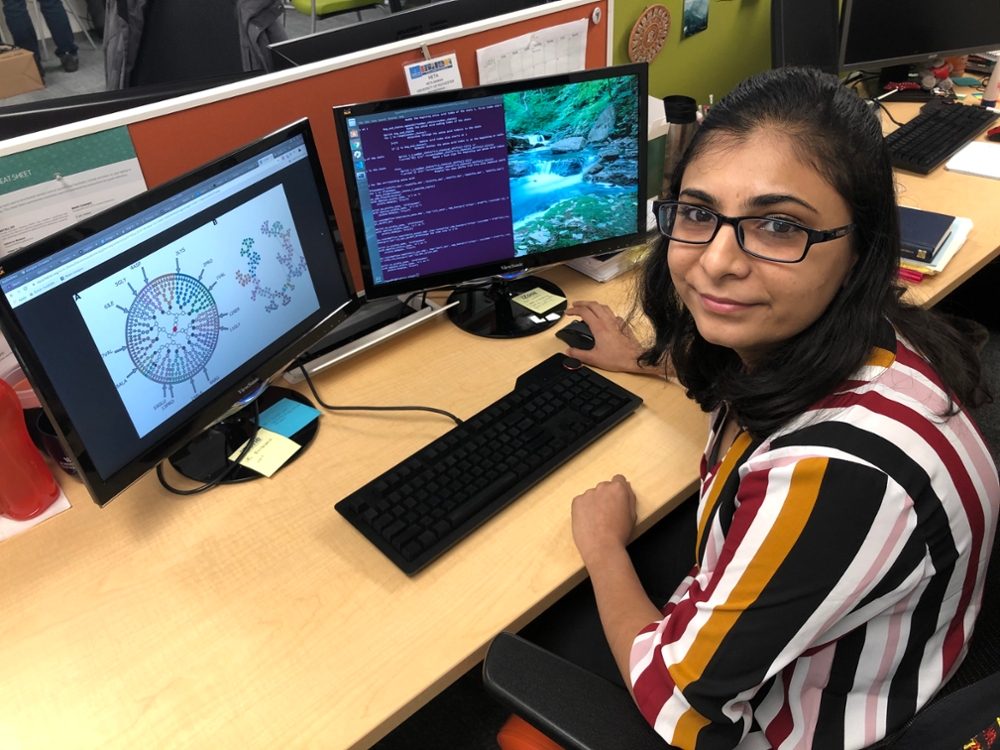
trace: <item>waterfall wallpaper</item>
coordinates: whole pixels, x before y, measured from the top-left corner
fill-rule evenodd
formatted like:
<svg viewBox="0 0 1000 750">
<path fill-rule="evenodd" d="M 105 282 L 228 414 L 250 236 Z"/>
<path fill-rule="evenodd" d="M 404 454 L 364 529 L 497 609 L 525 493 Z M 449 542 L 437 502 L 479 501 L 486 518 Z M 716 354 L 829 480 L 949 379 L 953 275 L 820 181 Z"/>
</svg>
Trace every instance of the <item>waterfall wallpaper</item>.
<svg viewBox="0 0 1000 750">
<path fill-rule="evenodd" d="M 504 96 L 509 172 L 514 227 L 515 253 L 519 256 L 626 235 L 636 231 L 638 188 L 638 90 L 634 76 L 621 77 L 508 94 Z"/>
</svg>

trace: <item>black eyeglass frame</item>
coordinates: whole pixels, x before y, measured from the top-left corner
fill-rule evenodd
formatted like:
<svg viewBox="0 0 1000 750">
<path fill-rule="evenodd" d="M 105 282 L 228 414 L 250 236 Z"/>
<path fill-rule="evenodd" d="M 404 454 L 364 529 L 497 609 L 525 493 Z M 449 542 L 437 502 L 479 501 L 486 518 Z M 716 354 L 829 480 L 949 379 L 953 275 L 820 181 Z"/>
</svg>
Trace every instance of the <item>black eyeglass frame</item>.
<svg viewBox="0 0 1000 750">
<path fill-rule="evenodd" d="M 692 245 L 707 245 L 713 241 L 724 224 L 732 226 L 738 243 L 742 251 L 753 257 L 773 262 L 790 264 L 802 262 L 813 245 L 838 239 L 851 233 L 858 226 L 854 223 L 827 230 L 815 230 L 790 220 L 759 216 L 748 216 L 728 217 L 704 205 L 672 200 L 655 200 L 652 207 L 659 233 L 668 239 Z M 796 260 L 779 259 L 761 255 L 745 247 L 743 233 L 739 225 L 744 220 L 750 219 L 778 221 L 806 232 L 807 240 L 801 256 Z M 665 232 L 660 221 L 660 208 L 665 205 L 686 206 L 705 211 L 715 216 L 717 220 L 714 230 L 708 239 L 701 241 L 686 240 L 674 237 Z"/>
</svg>

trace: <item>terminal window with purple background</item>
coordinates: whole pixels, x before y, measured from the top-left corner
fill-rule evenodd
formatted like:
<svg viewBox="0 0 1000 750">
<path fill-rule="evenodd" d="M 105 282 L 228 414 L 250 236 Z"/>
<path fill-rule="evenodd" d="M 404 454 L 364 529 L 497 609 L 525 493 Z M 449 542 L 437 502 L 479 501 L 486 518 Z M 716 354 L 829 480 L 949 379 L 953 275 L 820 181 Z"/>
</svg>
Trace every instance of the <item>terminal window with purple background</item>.
<svg viewBox="0 0 1000 750">
<path fill-rule="evenodd" d="M 632 234 L 637 231 L 638 171 L 638 82 L 635 76 L 624 76 L 348 118 L 347 124 L 373 277 L 376 284 L 429 275 Z"/>
</svg>

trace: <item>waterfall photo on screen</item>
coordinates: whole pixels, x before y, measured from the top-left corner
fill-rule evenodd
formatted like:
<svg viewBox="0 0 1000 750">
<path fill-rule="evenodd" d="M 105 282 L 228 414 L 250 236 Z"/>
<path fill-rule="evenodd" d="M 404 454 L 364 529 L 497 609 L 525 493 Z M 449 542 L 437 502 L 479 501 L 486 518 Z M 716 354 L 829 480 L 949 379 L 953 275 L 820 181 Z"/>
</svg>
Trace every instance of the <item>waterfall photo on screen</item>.
<svg viewBox="0 0 1000 750">
<path fill-rule="evenodd" d="M 635 76 L 567 84 L 557 89 L 531 90 L 503 95 L 515 252 L 519 256 L 626 235 L 637 231 L 638 163 L 638 90 Z"/>
</svg>

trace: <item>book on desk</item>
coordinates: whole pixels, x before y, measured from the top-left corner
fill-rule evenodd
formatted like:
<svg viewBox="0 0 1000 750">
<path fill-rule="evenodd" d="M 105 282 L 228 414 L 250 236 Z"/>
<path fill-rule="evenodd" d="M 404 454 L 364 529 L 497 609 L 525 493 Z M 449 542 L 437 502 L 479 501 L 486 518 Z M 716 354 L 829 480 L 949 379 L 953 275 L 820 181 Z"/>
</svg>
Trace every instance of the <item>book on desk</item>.
<svg viewBox="0 0 1000 750">
<path fill-rule="evenodd" d="M 899 206 L 900 222 L 900 250 L 902 258 L 930 264 L 948 240 L 952 232 L 957 217 L 904 206 Z"/>
<path fill-rule="evenodd" d="M 962 246 L 973 226 L 972 220 L 964 217 L 957 217 L 900 206 L 901 237 L 901 276 L 910 281 L 918 281 L 925 276 L 936 275 L 942 271 Z"/>
</svg>

